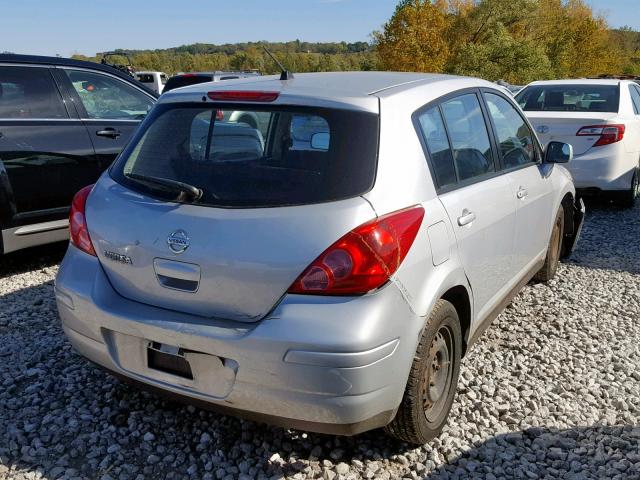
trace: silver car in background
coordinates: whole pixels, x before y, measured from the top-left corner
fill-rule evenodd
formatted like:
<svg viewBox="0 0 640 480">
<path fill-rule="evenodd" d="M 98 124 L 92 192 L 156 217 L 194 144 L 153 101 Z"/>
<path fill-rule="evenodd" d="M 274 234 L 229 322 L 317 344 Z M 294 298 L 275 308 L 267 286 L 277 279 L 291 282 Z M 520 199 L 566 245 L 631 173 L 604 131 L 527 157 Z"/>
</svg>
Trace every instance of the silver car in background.
<svg viewBox="0 0 640 480">
<path fill-rule="evenodd" d="M 476 79 L 440 75 L 356 72 L 300 74 L 284 82 L 274 77 L 194 85 L 164 94 L 125 151 L 96 184 L 77 193 L 71 215 L 72 240 L 56 281 L 57 302 L 66 335 L 81 354 L 119 376 L 197 403 L 257 420 L 312 431 L 350 435 L 383 426 L 397 438 L 420 445 L 437 435 L 444 425 L 453 400 L 462 356 L 517 292 L 532 278 L 545 282 L 554 276 L 560 259 L 570 255 L 580 232 L 585 207 L 576 200 L 570 174 L 559 164 L 571 160 L 571 146 L 552 141 L 544 153 L 532 129 L 513 99 L 490 83 Z M 245 111 L 261 117 L 260 127 L 226 120 L 228 111 Z"/>
</svg>

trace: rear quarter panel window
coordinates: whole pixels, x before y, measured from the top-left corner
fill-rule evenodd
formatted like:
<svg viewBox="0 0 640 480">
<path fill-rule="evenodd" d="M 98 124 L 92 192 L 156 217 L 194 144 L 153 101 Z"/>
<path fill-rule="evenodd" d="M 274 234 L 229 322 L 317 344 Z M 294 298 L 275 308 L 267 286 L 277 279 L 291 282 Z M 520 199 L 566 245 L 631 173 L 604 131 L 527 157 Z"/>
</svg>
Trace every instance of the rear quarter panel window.
<svg viewBox="0 0 640 480">
<path fill-rule="evenodd" d="M 445 128 L 439 108 L 436 106 L 428 109 L 418 116 L 419 125 L 428 150 L 437 185 L 441 188 L 455 184 L 457 180 L 453 157 L 450 147 Z"/>
</svg>

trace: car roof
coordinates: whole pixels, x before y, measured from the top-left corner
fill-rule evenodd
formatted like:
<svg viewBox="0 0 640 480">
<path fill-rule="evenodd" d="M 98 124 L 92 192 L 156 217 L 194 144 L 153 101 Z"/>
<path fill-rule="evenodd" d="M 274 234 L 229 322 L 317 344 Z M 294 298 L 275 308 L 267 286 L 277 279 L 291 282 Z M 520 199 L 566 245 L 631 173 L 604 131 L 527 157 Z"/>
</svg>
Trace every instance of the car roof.
<svg viewBox="0 0 640 480">
<path fill-rule="evenodd" d="M 335 72 L 295 73 L 293 79 L 285 82 L 281 81 L 277 75 L 262 76 L 245 81 L 238 81 L 226 83 L 224 85 L 237 85 L 241 83 L 251 90 L 266 89 L 270 90 L 295 92 L 299 94 L 316 93 L 323 90 L 333 91 L 352 96 L 370 95 L 386 89 L 421 81 L 424 82 L 435 81 L 448 75 L 396 72 L 366 72 L 356 71 L 354 72 Z M 206 83 L 184 88 L 201 91 L 213 86 Z M 215 88 L 220 88 L 220 84 L 215 84 Z"/>
<path fill-rule="evenodd" d="M 134 83 L 140 88 L 157 97 L 157 94 L 133 78 L 117 69 L 108 65 L 92 62 L 60 57 L 39 56 L 33 55 L 7 54 L 0 54 L 0 64 L 4 63 L 42 65 L 63 66 L 83 68 L 102 71 L 118 77 L 129 82 Z"/>
<path fill-rule="evenodd" d="M 241 74 L 246 75 L 261 76 L 259 72 L 243 71 L 232 71 L 207 71 L 187 72 L 183 72 L 173 75 L 177 77 L 182 76 L 188 75 L 186 76 L 201 75 L 208 75 L 213 76 L 213 75 L 236 74 Z"/>
<path fill-rule="evenodd" d="M 560 85 L 564 84 L 579 85 L 618 85 L 625 80 L 615 79 L 564 79 L 560 80 L 549 80 L 535 81 L 529 84 L 529 86 L 536 85 Z"/>
<path fill-rule="evenodd" d="M 365 97 L 372 95 L 384 96 L 380 93 L 396 94 L 418 86 L 455 79 L 461 80 L 466 78 L 451 75 L 401 72 L 370 72 L 354 71 L 352 72 L 332 72 L 298 73 L 294 74 L 294 78 L 286 81 L 281 81 L 279 76 L 261 76 L 221 82 L 206 82 L 180 88 L 175 90 L 176 94 L 203 94 L 213 89 L 218 90 L 236 90 L 240 87 L 244 90 L 255 91 L 259 90 L 274 91 L 291 96 L 312 96 Z M 488 82 L 478 79 L 466 79 L 474 81 L 468 86 L 496 86 Z"/>
</svg>

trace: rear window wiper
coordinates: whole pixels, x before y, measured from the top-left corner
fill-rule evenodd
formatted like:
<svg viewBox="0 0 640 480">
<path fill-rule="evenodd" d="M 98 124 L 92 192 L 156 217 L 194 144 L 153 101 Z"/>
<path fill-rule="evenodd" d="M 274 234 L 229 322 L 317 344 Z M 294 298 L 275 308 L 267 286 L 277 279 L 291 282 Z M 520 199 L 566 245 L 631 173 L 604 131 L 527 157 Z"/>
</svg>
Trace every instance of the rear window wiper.
<svg viewBox="0 0 640 480">
<path fill-rule="evenodd" d="M 198 201 L 203 195 L 203 190 L 195 186 L 182 182 L 165 178 L 144 175 L 133 173 L 129 173 L 124 175 L 130 179 L 158 186 L 163 187 L 166 189 L 188 196 L 193 201 Z"/>
</svg>

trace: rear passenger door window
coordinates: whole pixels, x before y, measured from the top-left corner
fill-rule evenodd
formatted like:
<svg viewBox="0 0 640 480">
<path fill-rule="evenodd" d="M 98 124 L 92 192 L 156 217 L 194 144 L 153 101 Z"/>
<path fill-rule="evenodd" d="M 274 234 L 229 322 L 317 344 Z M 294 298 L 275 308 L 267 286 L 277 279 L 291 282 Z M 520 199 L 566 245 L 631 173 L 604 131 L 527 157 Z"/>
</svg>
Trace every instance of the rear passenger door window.
<svg viewBox="0 0 640 480">
<path fill-rule="evenodd" d="M 9 119 L 62 119 L 67 118 L 67 113 L 61 97 L 48 68 L 35 67 L 19 67 L 9 66 L 0 68 L 0 118 Z"/>
<path fill-rule="evenodd" d="M 459 183 L 495 172 L 495 167 L 492 149 L 487 128 L 478 98 L 474 92 L 454 98 L 443 103 L 441 108 L 448 133 Z"/>
<path fill-rule="evenodd" d="M 536 162 L 536 150 L 534 137 L 532 132 L 522 117 L 513 105 L 505 99 L 498 95 L 486 92 L 485 97 L 490 116 L 493 122 L 495 132 L 503 164 L 503 168 L 509 169 L 530 164 Z"/>
</svg>

